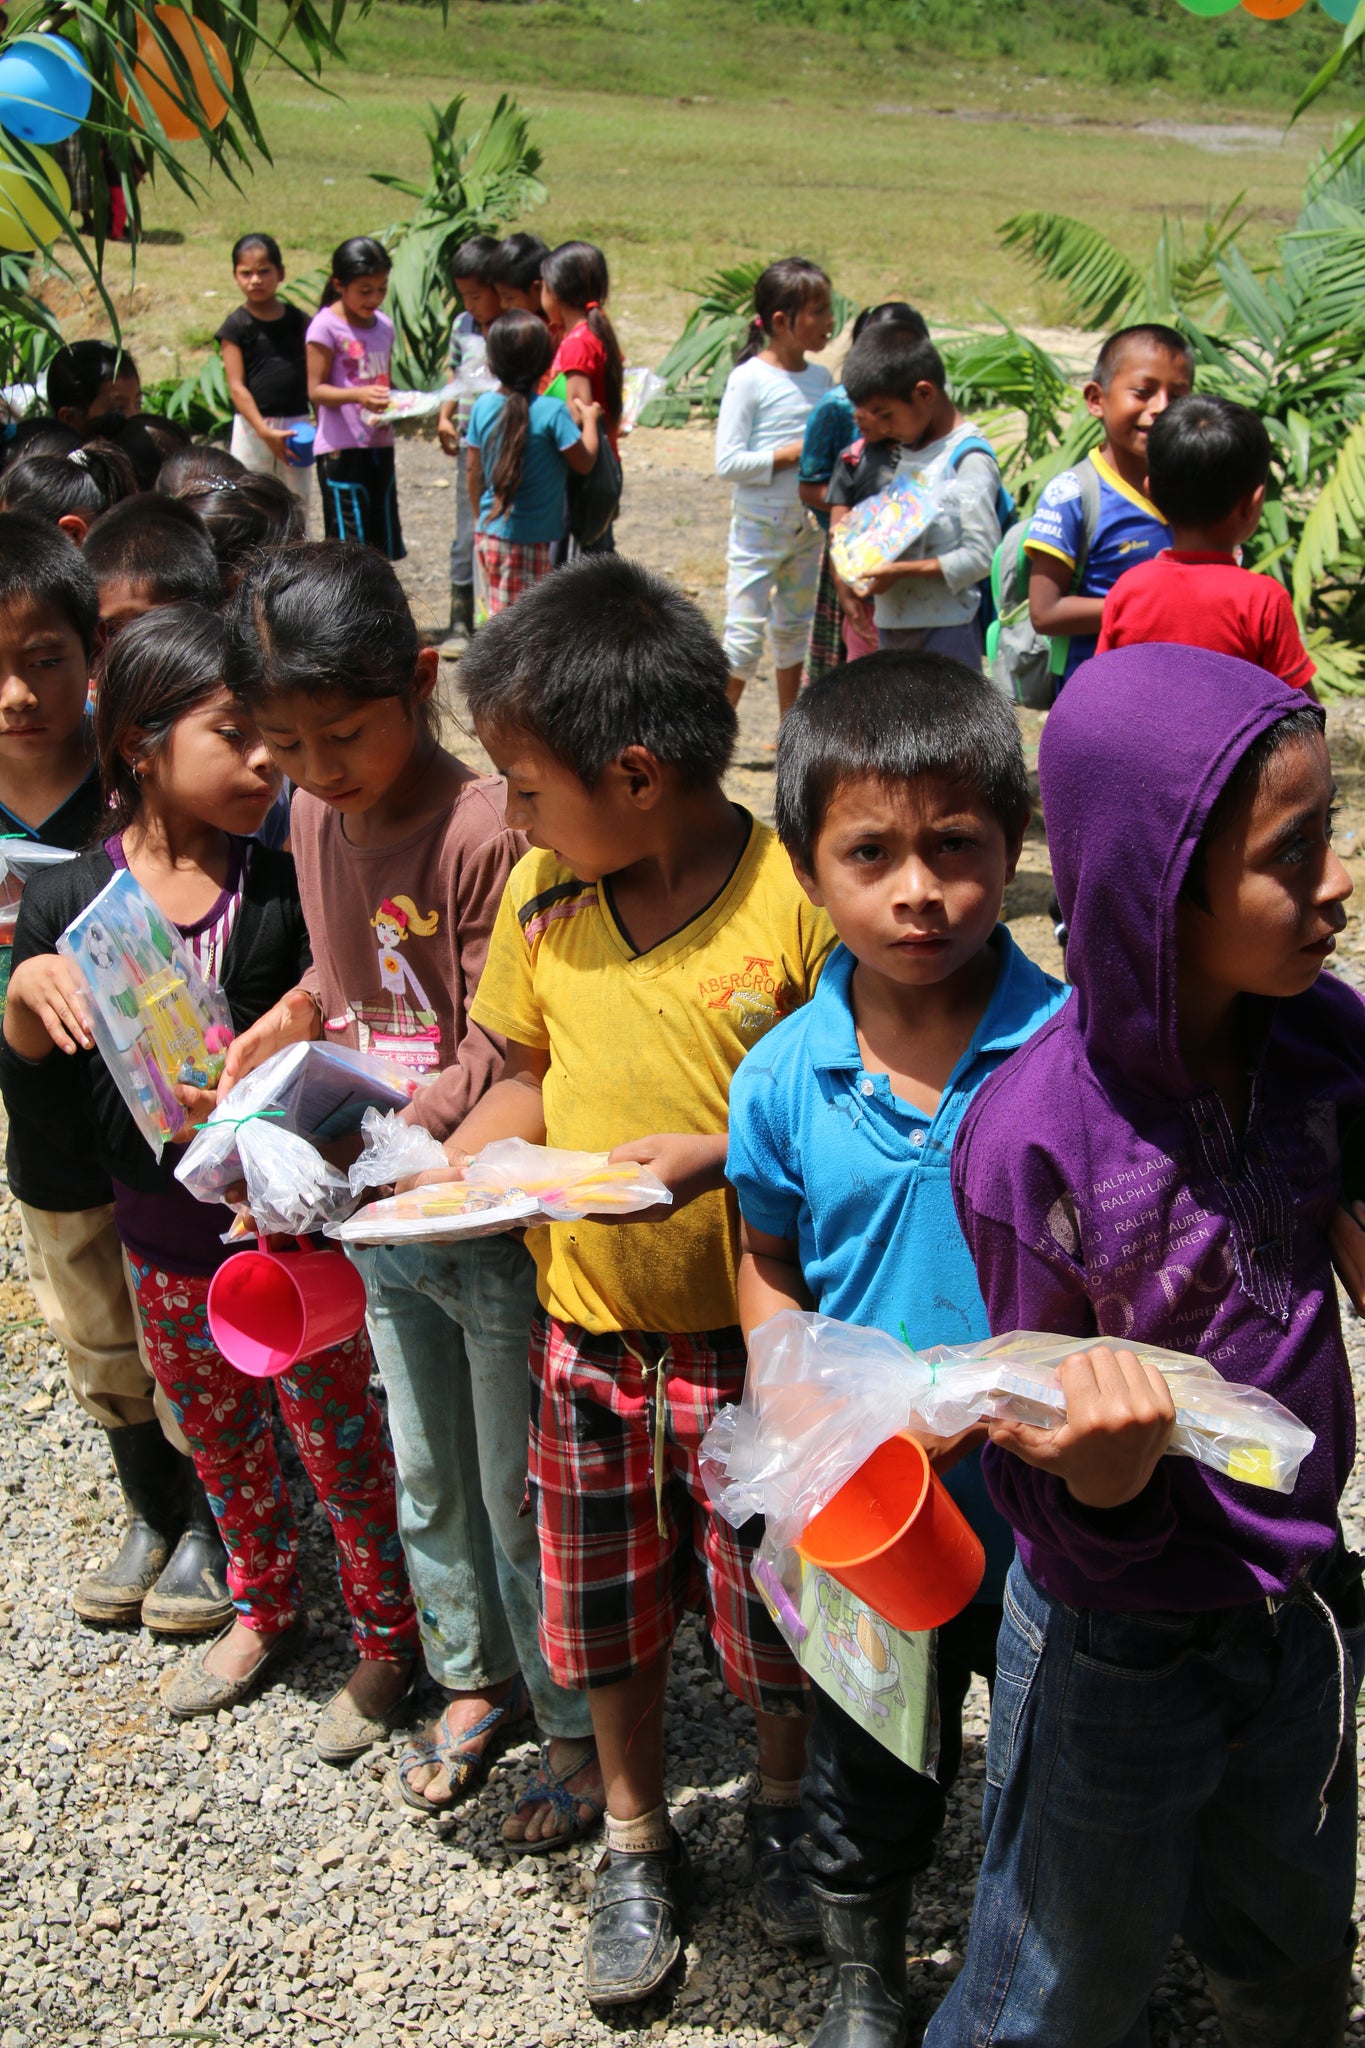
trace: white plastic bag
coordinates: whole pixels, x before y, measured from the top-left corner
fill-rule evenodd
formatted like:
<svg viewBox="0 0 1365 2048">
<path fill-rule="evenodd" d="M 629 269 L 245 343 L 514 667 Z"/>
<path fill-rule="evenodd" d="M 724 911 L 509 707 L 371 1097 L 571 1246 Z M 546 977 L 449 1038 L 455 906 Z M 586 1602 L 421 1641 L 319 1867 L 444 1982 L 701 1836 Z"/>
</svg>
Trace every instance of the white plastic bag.
<svg viewBox="0 0 1365 2048">
<path fill-rule="evenodd" d="M 633 430 L 646 406 L 655 398 L 665 395 L 667 388 L 666 381 L 652 369 L 645 367 L 628 367 L 624 373 L 620 433 L 627 434 Z"/>
<path fill-rule="evenodd" d="M 373 1107 L 367 1108 L 360 1124 L 365 1146 L 358 1159 L 351 1164 L 348 1177 L 351 1194 L 358 1196 L 369 1187 L 391 1186 L 400 1179 L 450 1164 L 439 1141 L 421 1125 L 405 1123 L 397 1111 L 383 1113 Z"/>
<path fill-rule="evenodd" d="M 1065 1421 L 1065 1399 L 1056 1372 L 1062 1361 L 1086 1344 L 1057 1336 L 1017 1332 L 963 1346 L 934 1348 L 919 1354 L 880 1331 L 860 1329 L 810 1312 L 784 1311 L 752 1333 L 745 1392 L 739 1406 L 722 1409 L 702 1443 L 702 1477 L 717 1511 L 736 1526 L 762 1512 L 774 1545 L 794 1543 L 808 1523 L 882 1442 L 906 1427 L 949 1436 L 984 1418 L 1013 1419 L 1049 1427 Z M 1169 1454 L 1187 1456 L 1244 1483 L 1289 1493 L 1314 1434 L 1269 1395 L 1225 1380 L 1204 1360 L 1150 1346 L 1126 1346 L 1162 1371 L 1172 1390 L 1178 1419 Z"/>
</svg>

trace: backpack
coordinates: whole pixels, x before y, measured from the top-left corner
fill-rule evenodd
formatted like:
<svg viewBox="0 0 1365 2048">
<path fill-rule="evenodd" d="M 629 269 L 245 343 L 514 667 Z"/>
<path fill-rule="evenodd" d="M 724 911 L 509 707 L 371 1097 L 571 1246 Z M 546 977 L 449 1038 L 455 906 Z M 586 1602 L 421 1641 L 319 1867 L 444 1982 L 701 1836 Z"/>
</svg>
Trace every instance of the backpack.
<svg viewBox="0 0 1365 2048">
<path fill-rule="evenodd" d="M 1032 626 L 1028 598 L 1029 564 L 1025 548 L 1029 527 L 1028 520 L 1016 520 L 1004 533 L 993 558 L 990 585 L 994 615 L 986 631 L 986 666 L 991 679 L 1008 699 L 1028 709 L 1050 709 L 1067 656 L 1069 635 L 1042 635 Z M 1078 589 L 1099 520 L 1101 485 L 1094 466 L 1087 458 L 1071 472 L 1079 482 L 1083 521 L 1081 543 L 1073 571 L 1071 591 Z"/>
<path fill-rule="evenodd" d="M 994 589 L 994 558 L 991 574 L 975 586 L 980 600 L 978 615 L 984 634 L 988 634 L 997 617 L 997 607 Z M 987 454 L 999 470 L 999 459 L 992 445 L 983 436 L 973 435 L 966 438 L 951 452 L 951 469 L 955 473 L 965 455 L 975 452 Z M 998 484 L 995 507 L 1002 534 L 1007 532 L 1015 520 L 1017 504 L 1002 478 Z"/>
<path fill-rule="evenodd" d="M 599 443 L 593 468 L 585 474 L 569 471 L 567 524 L 569 536 L 582 548 L 589 547 L 604 535 L 617 515 L 622 497 L 623 477 L 621 465 L 610 444 L 604 426 L 599 423 Z"/>
</svg>

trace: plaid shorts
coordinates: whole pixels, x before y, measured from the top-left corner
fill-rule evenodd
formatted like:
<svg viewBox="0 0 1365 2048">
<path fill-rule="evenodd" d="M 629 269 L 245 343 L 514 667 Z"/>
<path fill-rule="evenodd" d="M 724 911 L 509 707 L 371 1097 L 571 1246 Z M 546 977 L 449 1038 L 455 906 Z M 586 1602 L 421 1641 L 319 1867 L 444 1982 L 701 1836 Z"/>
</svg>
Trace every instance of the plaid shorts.
<svg viewBox="0 0 1365 2048">
<path fill-rule="evenodd" d="M 477 607 L 487 618 L 508 607 L 521 595 L 550 572 L 553 566 L 553 543 L 520 543 L 478 531 L 475 537 L 475 557 L 479 573 L 477 583 Z"/>
<path fill-rule="evenodd" d="M 844 618 L 831 565 L 829 539 L 826 535 L 821 562 L 805 668 L 804 682 L 807 687 L 847 660 L 846 645 L 843 635 Z"/>
<path fill-rule="evenodd" d="M 540 1639 L 545 1661 L 557 1683 L 582 1689 L 619 1682 L 656 1660 L 669 1646 L 686 1606 L 704 1609 L 709 1656 L 729 1690 L 755 1708 L 778 1714 L 805 1710 L 802 1674 L 753 1586 L 749 1569 L 761 1529 L 757 1521 L 741 1534 L 712 1512 L 697 1466 L 701 1440 L 722 1403 L 741 1396 L 747 1359 L 738 1328 L 683 1335 L 596 1334 L 539 1314 L 532 1324 L 530 1357 L 532 1388 L 529 1468 L 541 1550 Z M 654 1476 L 656 1359 L 663 1359 L 662 1484 L 657 1503 Z"/>
</svg>

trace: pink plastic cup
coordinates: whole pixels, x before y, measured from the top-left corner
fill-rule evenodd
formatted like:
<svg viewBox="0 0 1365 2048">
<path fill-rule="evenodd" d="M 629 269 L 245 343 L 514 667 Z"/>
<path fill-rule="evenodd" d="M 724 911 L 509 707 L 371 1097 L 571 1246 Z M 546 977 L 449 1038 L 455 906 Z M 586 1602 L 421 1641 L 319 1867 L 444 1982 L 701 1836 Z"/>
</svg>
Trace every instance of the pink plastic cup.
<svg viewBox="0 0 1365 2048">
<path fill-rule="evenodd" d="M 206 1301 L 209 1332 L 220 1353 L 237 1371 L 254 1378 L 278 1377 L 299 1361 L 352 1338 L 364 1324 L 365 1286 L 355 1266 L 341 1252 L 316 1250 L 301 1242 L 297 1254 L 279 1254 L 266 1250 L 246 1250 L 231 1257 L 213 1276 Z"/>
</svg>

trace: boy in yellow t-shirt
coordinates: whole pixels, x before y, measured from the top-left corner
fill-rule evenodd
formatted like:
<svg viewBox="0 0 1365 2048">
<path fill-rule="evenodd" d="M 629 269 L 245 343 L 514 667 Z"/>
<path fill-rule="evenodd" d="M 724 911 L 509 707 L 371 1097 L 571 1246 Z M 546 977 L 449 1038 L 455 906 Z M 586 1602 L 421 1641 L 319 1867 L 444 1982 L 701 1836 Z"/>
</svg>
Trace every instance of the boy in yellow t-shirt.
<svg viewBox="0 0 1365 2048">
<path fill-rule="evenodd" d="M 585 1969 L 588 1996 L 596 2006 L 635 2004 L 660 1985 L 680 1953 L 688 1873 L 664 1800 L 663 1704 L 671 1641 L 685 1603 L 703 1594 L 712 1649 L 726 1685 L 756 1711 L 759 1788 L 748 1814 L 759 1915 L 770 1936 L 795 1941 L 815 1935 L 813 1907 L 788 1853 L 803 1824 L 797 1800 L 806 1729 L 802 1679 L 748 1578 L 752 1548 L 711 1512 L 697 1468 L 700 1441 L 721 1403 L 740 1397 L 746 1365 L 736 1297 L 737 1217 L 724 1177 L 730 1078 L 748 1049 L 782 1016 L 808 999 L 834 938 L 825 914 L 809 904 L 771 830 L 728 801 L 720 784 L 736 737 L 724 655 L 697 607 L 640 566 L 611 555 L 587 560 L 534 587 L 474 639 L 460 676 L 479 737 L 507 779 L 507 818 L 534 846 L 509 878 L 471 1016 L 508 1040 L 506 1070 L 446 1145 L 457 1168 L 490 1139 L 513 1136 L 646 1162 L 672 1190 L 673 1206 L 620 1226 L 582 1222 L 529 1231 L 542 1308 L 532 1331 L 530 1471 L 542 1550 L 541 1644 L 556 1681 L 588 1689 L 606 1802 L 607 1853 L 593 1895 Z M 528 1850 L 571 1838 L 591 1812 L 548 1786 L 520 1841 Z"/>
</svg>

